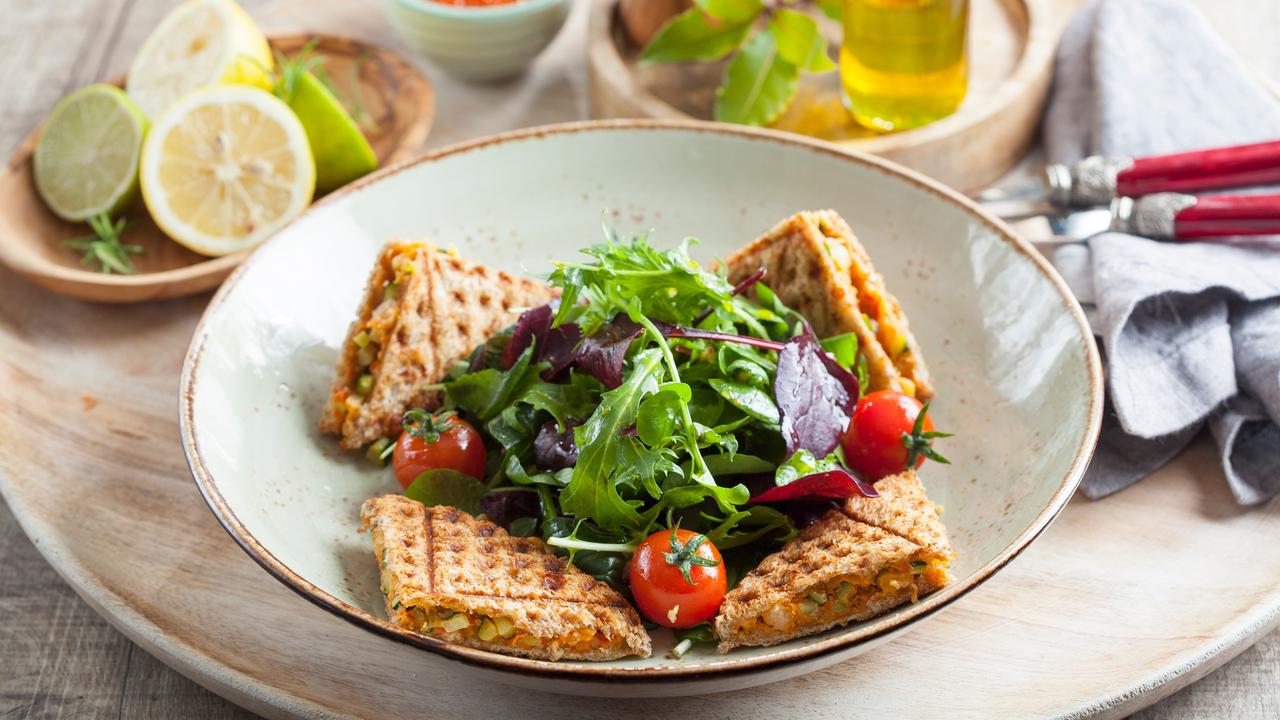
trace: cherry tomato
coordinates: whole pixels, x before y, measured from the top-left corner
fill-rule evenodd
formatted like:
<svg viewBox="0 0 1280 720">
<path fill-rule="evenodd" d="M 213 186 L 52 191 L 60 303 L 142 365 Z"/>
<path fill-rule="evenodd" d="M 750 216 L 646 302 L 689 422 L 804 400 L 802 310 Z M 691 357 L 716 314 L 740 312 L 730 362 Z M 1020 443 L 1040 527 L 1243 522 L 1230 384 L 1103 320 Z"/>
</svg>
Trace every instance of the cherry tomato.
<svg viewBox="0 0 1280 720">
<path fill-rule="evenodd" d="M 917 469 L 927 457 L 946 464 L 946 460 L 931 448 L 933 438 L 949 436 L 945 433 L 935 432 L 932 419 L 928 417 L 927 408 L 916 399 L 896 391 L 885 390 L 869 393 L 858 401 L 848 428 L 841 441 L 846 461 L 850 468 L 872 481 L 907 470 L 908 460 Z M 917 419 L 922 420 L 917 428 Z"/>
<path fill-rule="evenodd" d="M 669 628 L 688 628 L 713 618 L 721 605 L 727 589 L 727 581 L 724 563 L 718 550 L 706 537 L 684 529 L 675 528 L 656 532 L 641 544 L 632 559 L 629 571 L 629 582 L 633 597 L 642 615 L 653 622 Z"/>
<path fill-rule="evenodd" d="M 406 431 L 402 433 L 395 446 L 392 465 L 398 481 L 406 488 L 422 473 L 429 470 L 445 468 L 454 470 L 478 479 L 484 479 L 486 466 L 486 453 L 481 436 L 471 425 L 455 416 L 436 418 L 423 414 L 423 420 L 406 424 Z"/>
</svg>

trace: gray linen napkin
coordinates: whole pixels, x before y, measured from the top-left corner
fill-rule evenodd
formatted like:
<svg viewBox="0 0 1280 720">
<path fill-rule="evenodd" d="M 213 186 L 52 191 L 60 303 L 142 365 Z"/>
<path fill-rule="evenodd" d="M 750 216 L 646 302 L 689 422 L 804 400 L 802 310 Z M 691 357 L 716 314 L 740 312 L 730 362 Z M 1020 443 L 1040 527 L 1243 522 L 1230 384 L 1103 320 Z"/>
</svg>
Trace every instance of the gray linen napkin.
<svg viewBox="0 0 1280 720">
<path fill-rule="evenodd" d="M 1244 505 L 1262 502 L 1280 493 L 1280 242 L 1263 240 L 1242 244 L 1164 243 L 1108 232 L 1083 245 L 1063 246 L 1053 260 L 1082 303 L 1103 346 L 1107 373 L 1108 403 L 1100 446 L 1082 487 L 1085 494 L 1096 499 L 1126 487 L 1170 461 L 1207 423 L 1220 447 L 1223 470 L 1237 500 Z M 1049 161 L 1070 162 L 1092 154 L 1138 156 L 1280 138 L 1280 103 L 1259 85 L 1196 11 L 1181 0 L 1093 0 L 1068 25 L 1058 50 L 1053 91 L 1045 116 L 1044 141 Z"/>
</svg>

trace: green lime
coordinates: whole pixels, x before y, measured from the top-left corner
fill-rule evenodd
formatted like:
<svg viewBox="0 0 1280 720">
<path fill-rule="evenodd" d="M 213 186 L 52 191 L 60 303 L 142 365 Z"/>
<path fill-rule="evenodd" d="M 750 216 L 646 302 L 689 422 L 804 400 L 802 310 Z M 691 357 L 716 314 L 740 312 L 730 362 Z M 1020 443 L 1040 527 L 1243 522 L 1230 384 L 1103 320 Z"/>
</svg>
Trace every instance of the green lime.
<svg viewBox="0 0 1280 720">
<path fill-rule="evenodd" d="M 71 93 L 55 106 L 41 131 L 34 153 L 33 164 L 36 188 L 42 199 L 56 215 L 70 221 L 83 221 L 101 213 L 115 214 L 133 200 L 137 193 L 140 152 L 148 126 L 146 118 L 132 100 L 120 89 L 107 84 L 93 84 Z"/>
<path fill-rule="evenodd" d="M 332 92 L 309 71 L 299 74 L 288 104 L 303 124 L 316 166 L 316 193 L 327 192 L 367 174 L 377 168 L 377 159 L 370 145 L 351 116 Z"/>
</svg>

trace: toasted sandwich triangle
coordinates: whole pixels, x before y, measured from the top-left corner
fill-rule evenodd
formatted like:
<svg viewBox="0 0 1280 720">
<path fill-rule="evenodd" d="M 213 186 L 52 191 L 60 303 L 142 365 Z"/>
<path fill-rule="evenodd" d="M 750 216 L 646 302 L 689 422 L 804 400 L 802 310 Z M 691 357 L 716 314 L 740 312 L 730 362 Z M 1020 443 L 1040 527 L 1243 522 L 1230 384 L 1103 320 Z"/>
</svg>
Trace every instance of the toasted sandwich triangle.
<svg viewBox="0 0 1280 720">
<path fill-rule="evenodd" d="M 478 345 L 514 322 L 520 309 L 547 303 L 555 293 L 542 282 L 514 276 L 440 251 L 430 242 L 396 242 L 386 245 L 371 274 L 360 306 L 342 347 L 330 395 L 318 424 L 320 431 L 341 435 L 340 447 L 356 450 L 382 437 L 394 438 L 399 435 L 402 413 L 416 406 L 431 410 L 439 405 L 439 394 L 428 386 L 441 381 L 455 362 L 467 356 Z M 367 392 L 359 393 L 359 378 L 369 375 Z"/>
<path fill-rule="evenodd" d="M 397 625 L 451 642 L 500 653 L 542 659 L 609 660 L 629 655 L 648 656 L 651 650 L 650 640 L 635 611 L 619 593 L 551 553 L 540 539 L 511 537 L 504 529 L 451 507 L 429 507 L 403 496 L 389 495 L 365 501 L 360 517 L 371 532 L 389 617 Z"/>
</svg>

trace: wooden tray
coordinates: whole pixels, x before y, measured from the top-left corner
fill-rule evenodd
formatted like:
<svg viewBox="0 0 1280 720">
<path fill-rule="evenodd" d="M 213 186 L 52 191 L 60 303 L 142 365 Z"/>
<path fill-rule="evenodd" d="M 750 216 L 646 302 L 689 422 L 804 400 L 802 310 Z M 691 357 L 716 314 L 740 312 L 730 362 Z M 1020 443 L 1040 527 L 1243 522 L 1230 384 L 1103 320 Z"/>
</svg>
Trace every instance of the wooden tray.
<svg viewBox="0 0 1280 720">
<path fill-rule="evenodd" d="M 1034 139 L 1051 76 L 1052 61 L 1065 4 L 1051 0 L 971 0 L 969 94 L 954 115 L 925 127 L 881 136 L 855 125 L 839 105 L 837 73 L 804 77 L 796 103 L 773 127 L 790 131 L 816 124 L 823 130 L 810 133 L 846 146 L 895 160 L 968 193 L 990 184 L 1021 159 Z M 724 64 L 637 65 L 638 51 L 625 40 L 616 20 L 614 3 L 595 3 L 592 9 L 588 41 L 592 115 L 598 118 L 634 117 L 711 119 L 711 106 Z M 797 110 L 803 105 L 819 108 L 805 117 Z"/>
<path fill-rule="evenodd" d="M 40 290 L 0 267 L 0 464 L 0 493 L 43 555 L 86 601 L 145 649 L 209 689 L 272 718 L 387 717 L 496 718 L 646 718 L 689 713 L 709 717 L 893 717 L 905 713 L 914 718 L 1123 717 L 1174 692 L 1218 667 L 1280 622 L 1280 500 L 1246 511 L 1234 506 L 1219 472 L 1212 444 L 1202 439 L 1167 468 L 1136 486 L 1099 503 L 1076 498 L 1046 534 L 996 578 L 912 633 L 840 666 L 790 682 L 732 694 L 666 701 L 575 698 L 460 682 L 457 667 L 430 654 L 372 636 L 297 597 L 255 564 L 220 528 L 199 496 L 182 458 L 177 426 L 176 380 L 189 336 L 208 296 L 126 307 L 90 306 Z M 372 38 L 388 32 L 381 19 L 359 3 L 282 0 L 267 14 L 279 24 L 334 28 Z M 573 67 L 578 46 L 565 44 L 554 62 Z M 454 123 L 467 121 L 466 106 L 455 107 Z"/>
<path fill-rule="evenodd" d="M 0 491 L 43 555 L 84 598 L 132 640 L 214 691 L 270 717 L 494 717 L 519 709 L 521 718 L 662 717 L 697 708 L 699 715 L 723 717 L 793 716 L 798 707 L 818 717 L 894 716 L 906 705 L 915 718 L 1123 716 L 1186 685 L 1233 656 L 1280 621 L 1280 517 L 1280 502 L 1242 511 L 1230 499 L 1209 443 L 1202 441 L 1159 474 L 1103 502 L 1076 499 L 1038 542 L 992 581 L 912 633 L 839 666 L 786 683 L 712 697 L 653 700 L 572 698 L 467 682 L 451 661 L 366 632 L 306 603 L 253 563 L 218 526 L 192 484 L 179 446 L 174 383 L 189 336 L 206 296 L 143 306 L 89 306 L 47 293 L 0 269 L 0 407 Z"/>
<path fill-rule="evenodd" d="M 144 247 L 144 253 L 133 258 L 139 272 L 132 275 L 107 275 L 80 263 L 80 254 L 60 246 L 63 240 L 88 234 L 85 224 L 64 222 L 47 209 L 34 190 L 30 159 L 39 136 L 39 127 L 22 142 L 0 174 L 0 260 L 30 280 L 62 294 L 93 301 L 123 303 L 172 298 L 214 288 L 248 253 L 212 258 L 202 256 L 170 240 L 154 224 L 139 199 L 126 214 L 129 222 L 124 241 Z M 343 37 L 312 33 L 271 36 L 272 47 L 290 57 L 315 38 L 314 55 L 325 58 L 324 68 L 340 98 L 357 99 L 364 112 L 358 119 L 382 167 L 414 155 L 425 141 L 434 115 L 434 94 L 429 82 L 404 59 L 379 47 Z M 114 83 L 123 86 L 123 77 Z"/>
</svg>

